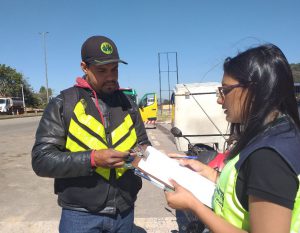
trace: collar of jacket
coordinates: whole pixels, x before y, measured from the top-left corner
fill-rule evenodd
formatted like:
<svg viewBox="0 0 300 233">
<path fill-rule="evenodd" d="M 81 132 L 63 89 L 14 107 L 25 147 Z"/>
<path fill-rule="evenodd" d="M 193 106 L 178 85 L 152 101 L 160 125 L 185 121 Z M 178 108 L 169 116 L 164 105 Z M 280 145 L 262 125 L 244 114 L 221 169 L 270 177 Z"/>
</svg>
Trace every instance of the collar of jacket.
<svg viewBox="0 0 300 233">
<path fill-rule="evenodd" d="M 83 88 L 88 89 L 92 95 L 92 97 L 100 99 L 104 101 L 105 102 L 109 101 L 108 102 L 112 99 L 113 95 L 114 94 L 111 94 L 97 93 L 90 85 L 86 80 L 85 76 L 81 77 L 76 78 L 76 84 L 73 86 L 75 86 Z"/>
<path fill-rule="evenodd" d="M 87 88 L 87 89 L 91 90 L 94 98 L 94 102 L 97 109 L 100 115 L 102 121 L 104 124 L 104 120 L 102 112 L 100 108 L 100 106 L 98 102 L 98 99 L 96 91 L 94 90 L 84 78 L 78 77 L 77 79 L 76 77 L 76 82 L 75 86 L 83 88 Z"/>
</svg>

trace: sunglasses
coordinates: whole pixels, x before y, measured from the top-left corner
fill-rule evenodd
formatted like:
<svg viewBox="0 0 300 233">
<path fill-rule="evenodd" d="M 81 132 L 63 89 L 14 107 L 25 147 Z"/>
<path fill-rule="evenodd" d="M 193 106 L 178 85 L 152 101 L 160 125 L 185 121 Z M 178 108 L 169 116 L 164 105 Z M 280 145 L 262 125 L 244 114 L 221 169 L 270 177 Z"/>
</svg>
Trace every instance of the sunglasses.
<svg viewBox="0 0 300 233">
<path fill-rule="evenodd" d="M 231 92 L 234 88 L 243 87 L 247 86 L 244 84 L 235 84 L 233 85 L 218 87 L 218 88 L 216 92 L 216 94 L 219 99 L 220 96 L 223 100 L 227 94 Z"/>
</svg>

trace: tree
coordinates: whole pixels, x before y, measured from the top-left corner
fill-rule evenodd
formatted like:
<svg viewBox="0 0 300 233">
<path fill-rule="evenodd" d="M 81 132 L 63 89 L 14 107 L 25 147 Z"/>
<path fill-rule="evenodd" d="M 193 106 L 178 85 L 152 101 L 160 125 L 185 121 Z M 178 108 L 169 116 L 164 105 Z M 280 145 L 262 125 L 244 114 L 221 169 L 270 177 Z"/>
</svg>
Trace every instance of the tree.
<svg viewBox="0 0 300 233">
<path fill-rule="evenodd" d="M 42 86 L 41 87 L 39 91 L 39 98 L 41 99 L 42 103 L 42 107 L 45 107 L 47 104 L 47 93 L 46 89 L 47 91 L 46 87 Z M 50 88 L 48 88 L 48 96 L 51 97 L 53 93 L 52 89 Z"/>
<path fill-rule="evenodd" d="M 296 63 L 298 64 L 290 64 L 292 71 L 295 83 L 296 82 L 300 82 L 300 63 Z"/>
<path fill-rule="evenodd" d="M 11 67 L 0 64 L 0 95 L 3 96 L 8 96 L 21 97 L 22 93 L 21 92 L 21 84 L 23 84 L 23 77 L 21 73 L 16 72 L 16 70 L 11 68 Z"/>
<path fill-rule="evenodd" d="M 26 106 L 29 107 L 36 107 L 40 104 L 38 99 L 31 87 L 28 83 L 26 79 L 24 78 L 23 74 L 18 72 L 14 69 L 10 67 L 3 64 L 0 64 L 0 96 L 15 97 L 22 97 L 22 85 L 25 99 Z"/>
</svg>

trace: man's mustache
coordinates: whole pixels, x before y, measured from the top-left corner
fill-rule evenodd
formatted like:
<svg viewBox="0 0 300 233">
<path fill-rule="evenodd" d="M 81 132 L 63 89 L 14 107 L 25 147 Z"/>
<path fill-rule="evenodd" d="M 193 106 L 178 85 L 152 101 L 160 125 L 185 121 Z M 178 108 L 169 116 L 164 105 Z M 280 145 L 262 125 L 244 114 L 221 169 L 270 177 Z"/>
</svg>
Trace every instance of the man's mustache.
<svg viewBox="0 0 300 233">
<path fill-rule="evenodd" d="M 108 81 L 104 82 L 104 84 L 118 84 L 118 82 L 116 81 Z"/>
<path fill-rule="evenodd" d="M 108 81 L 104 82 L 104 85 L 108 84 L 109 85 L 113 84 L 117 86 L 119 89 L 119 85 L 118 81 Z"/>
</svg>

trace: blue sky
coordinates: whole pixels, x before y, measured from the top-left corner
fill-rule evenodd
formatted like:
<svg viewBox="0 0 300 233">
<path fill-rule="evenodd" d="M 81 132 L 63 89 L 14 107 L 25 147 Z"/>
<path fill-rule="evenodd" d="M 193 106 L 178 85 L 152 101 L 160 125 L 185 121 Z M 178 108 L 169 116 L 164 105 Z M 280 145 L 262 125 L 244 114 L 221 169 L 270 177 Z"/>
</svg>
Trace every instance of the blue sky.
<svg viewBox="0 0 300 233">
<path fill-rule="evenodd" d="M 290 63 L 300 63 L 300 0 L 253 0 L 249 1 L 237 0 L 218 1 L 212 0 L 108 0 L 1 0 L 0 29 L 0 64 L 5 64 L 22 73 L 34 90 L 38 91 L 41 86 L 45 86 L 45 70 L 42 37 L 38 32 L 49 32 L 46 37 L 49 88 L 53 89 L 56 95 L 61 90 L 73 85 L 76 77 L 81 76 L 82 72 L 80 68 L 80 51 L 82 43 L 91 35 L 104 35 L 110 37 L 117 44 L 120 56 L 128 65 L 119 64 L 119 79 L 121 87 L 131 87 L 137 89 L 140 98 L 146 92 L 159 92 L 159 86 L 158 53 L 169 52 L 177 52 L 179 83 L 221 81 L 222 75 L 222 63 L 227 56 L 234 56 L 237 52 L 256 45 L 267 42 L 274 43 L 282 49 Z M 168 72 L 161 73 L 163 91 L 168 89 Z M 175 53 L 170 53 L 169 58 L 169 71 L 175 71 Z M 167 58 L 165 54 L 161 54 L 161 71 L 167 71 Z M 170 72 L 169 77 L 171 90 L 176 82 L 176 72 Z M 167 96 L 168 91 L 164 91 L 163 95 Z"/>
</svg>

